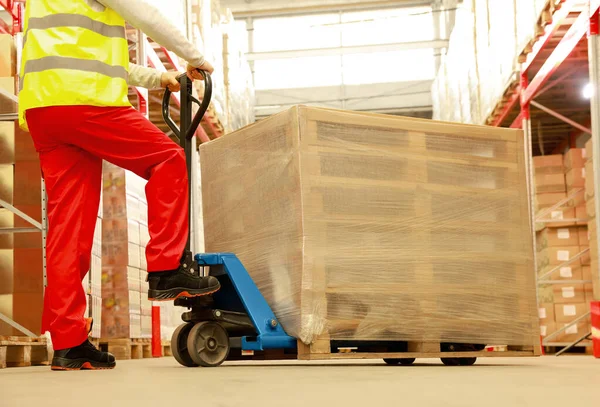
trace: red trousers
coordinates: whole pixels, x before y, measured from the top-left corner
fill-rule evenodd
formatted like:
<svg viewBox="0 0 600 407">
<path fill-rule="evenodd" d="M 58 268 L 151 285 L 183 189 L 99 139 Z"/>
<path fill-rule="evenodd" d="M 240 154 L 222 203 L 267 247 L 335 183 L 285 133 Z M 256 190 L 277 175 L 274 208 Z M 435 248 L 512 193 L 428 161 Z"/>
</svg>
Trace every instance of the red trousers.
<svg viewBox="0 0 600 407">
<path fill-rule="evenodd" d="M 135 173 L 148 181 L 146 188 L 150 239 L 146 251 L 148 270 L 152 272 L 177 268 L 184 249 L 189 231 L 188 218 L 188 183 L 184 151 L 135 109 L 128 107 L 59 106 L 27 110 L 26 116 L 32 138 L 39 155 L 48 197 L 47 276 L 41 332 L 50 331 L 54 347 L 58 350 L 81 345 L 88 336 L 84 317 L 86 301 L 81 282 L 90 267 L 92 245 L 102 183 L 102 159 Z"/>
</svg>

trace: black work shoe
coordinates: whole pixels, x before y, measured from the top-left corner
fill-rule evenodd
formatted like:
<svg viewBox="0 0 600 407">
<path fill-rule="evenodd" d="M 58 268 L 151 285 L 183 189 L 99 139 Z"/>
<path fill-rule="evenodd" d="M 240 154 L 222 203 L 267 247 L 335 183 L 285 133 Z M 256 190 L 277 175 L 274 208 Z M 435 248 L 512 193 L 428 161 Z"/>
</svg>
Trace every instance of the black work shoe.
<svg viewBox="0 0 600 407">
<path fill-rule="evenodd" d="M 148 280 L 149 284 L 148 299 L 151 301 L 167 301 L 174 300 L 178 298 L 190 298 L 208 295 L 214 293 L 220 289 L 220 282 L 214 277 L 202 277 L 197 274 L 198 266 L 191 253 L 187 252 L 183 257 L 179 269 L 162 272 L 154 272 L 148 273 Z"/>
<path fill-rule="evenodd" d="M 113 369 L 116 365 L 115 357 L 111 354 L 107 352 L 101 352 L 92 344 L 87 339 L 84 343 L 76 347 L 55 351 L 51 366 L 52 370 L 60 371 L 71 370 L 92 370 Z"/>
</svg>

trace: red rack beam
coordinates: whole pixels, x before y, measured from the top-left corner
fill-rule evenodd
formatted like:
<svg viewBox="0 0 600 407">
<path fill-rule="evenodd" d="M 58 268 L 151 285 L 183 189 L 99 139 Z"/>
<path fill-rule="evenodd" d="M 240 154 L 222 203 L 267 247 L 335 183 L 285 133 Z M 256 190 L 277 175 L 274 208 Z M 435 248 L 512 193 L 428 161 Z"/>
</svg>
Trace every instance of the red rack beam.
<svg viewBox="0 0 600 407">
<path fill-rule="evenodd" d="M 521 93 L 521 88 L 522 87 L 518 86 L 508 100 L 506 104 L 502 109 L 499 115 L 498 114 L 492 122 L 491 125 L 496 127 L 500 126 L 520 99 Z"/>
<path fill-rule="evenodd" d="M 525 90 L 523 95 L 522 104 L 529 104 L 543 85 L 547 82 L 560 66 L 569 56 L 574 50 L 581 40 L 587 34 L 589 23 L 589 17 L 587 13 L 581 13 L 575 22 L 571 27 L 541 68 L 530 84 Z"/>
<path fill-rule="evenodd" d="M 525 116 L 523 111 L 521 111 L 517 117 L 510 126 L 510 128 L 515 129 L 521 129 L 522 127 L 522 122 Z"/>
<path fill-rule="evenodd" d="M 589 15 L 590 17 L 600 10 L 600 0 L 590 0 L 590 4 Z"/>
</svg>

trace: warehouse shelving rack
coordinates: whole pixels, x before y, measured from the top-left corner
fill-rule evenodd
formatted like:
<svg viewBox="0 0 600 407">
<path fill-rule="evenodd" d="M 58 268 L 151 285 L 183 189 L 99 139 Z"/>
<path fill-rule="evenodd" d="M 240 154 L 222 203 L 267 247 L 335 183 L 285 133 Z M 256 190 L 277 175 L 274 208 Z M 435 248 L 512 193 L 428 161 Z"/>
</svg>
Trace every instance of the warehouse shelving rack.
<svg viewBox="0 0 600 407">
<path fill-rule="evenodd" d="M 532 160 L 534 144 L 531 115 L 531 106 L 573 129 L 565 140 L 556 147 L 555 152 L 560 152 L 569 146 L 574 147 L 577 136 L 587 133 L 593 137 L 593 157 L 600 157 L 600 36 L 600 26 L 599 22 L 600 0 L 555 0 L 552 14 L 537 41 L 533 46 L 520 67 L 520 83 L 512 92 L 505 96 L 500 109 L 489 122 L 492 125 L 523 129 L 524 133 L 529 173 L 530 210 L 532 215 L 533 230 L 547 222 L 556 222 L 556 220 L 545 218 L 553 211 L 562 207 L 581 194 L 583 190 L 574 191 L 567 197 L 554 205 L 535 214 L 533 204 L 535 196 L 534 173 Z M 590 83 L 594 91 L 591 97 L 591 122 L 582 124 L 561 113 L 559 108 L 554 109 L 540 103 L 534 99 L 569 80 L 569 76 L 577 70 L 577 66 L 564 67 L 565 63 L 583 61 L 589 64 Z M 566 346 L 557 355 L 591 337 L 591 333 L 586 333 L 572 343 L 552 342 L 556 336 L 590 316 L 589 312 L 547 336 L 542 341 L 543 346 Z M 560 265 L 538 277 L 538 285 L 557 284 L 564 284 L 565 280 L 550 281 L 551 275 L 588 254 L 589 248 L 579 253 Z M 584 61 L 581 45 L 587 34 L 588 54 Z M 533 65 L 542 63 L 532 80 L 529 79 Z M 562 219 L 561 222 L 584 223 L 588 219 Z M 594 173 L 598 174 L 600 170 L 600 160 L 594 159 Z M 595 191 L 600 191 L 600 177 L 596 176 L 594 180 Z M 600 199 L 596 199 L 596 213 L 600 215 Z M 600 231 L 600 216 L 596 216 L 596 226 Z M 556 77 L 552 78 L 562 66 L 564 72 Z M 593 281 L 571 281 L 567 283 L 590 283 Z M 600 274 L 600 270 L 592 270 L 593 273 Z M 534 245 L 535 249 L 535 233 L 533 233 Z M 600 250 L 600 240 L 597 243 Z"/>
</svg>

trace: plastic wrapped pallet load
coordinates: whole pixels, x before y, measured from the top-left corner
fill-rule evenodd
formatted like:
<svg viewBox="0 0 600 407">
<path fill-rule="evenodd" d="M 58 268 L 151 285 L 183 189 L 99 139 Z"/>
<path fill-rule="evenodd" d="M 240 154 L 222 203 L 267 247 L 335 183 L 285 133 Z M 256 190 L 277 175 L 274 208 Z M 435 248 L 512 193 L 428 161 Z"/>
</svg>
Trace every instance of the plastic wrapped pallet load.
<svg viewBox="0 0 600 407">
<path fill-rule="evenodd" d="M 207 252 L 232 252 L 238 255 L 287 332 L 309 345 L 317 340 L 345 339 L 531 345 L 539 341 L 531 233 L 528 210 L 522 135 L 519 131 L 299 106 L 200 146 L 206 247 Z"/>
</svg>

